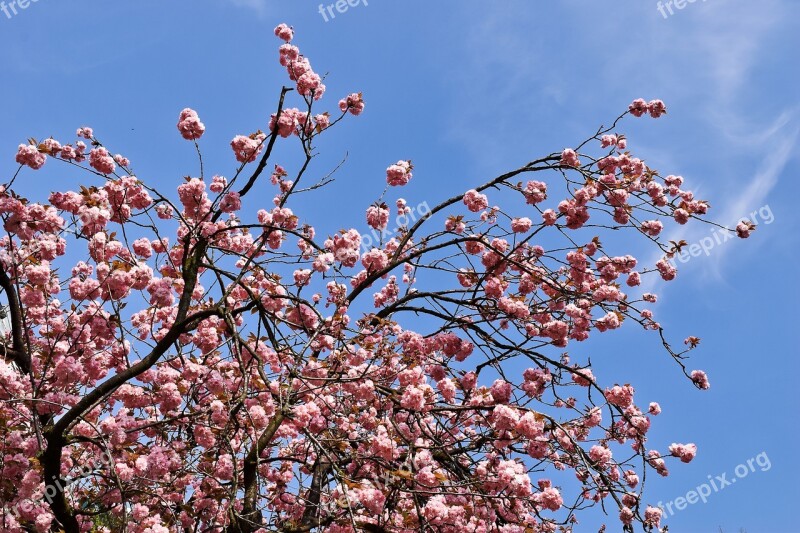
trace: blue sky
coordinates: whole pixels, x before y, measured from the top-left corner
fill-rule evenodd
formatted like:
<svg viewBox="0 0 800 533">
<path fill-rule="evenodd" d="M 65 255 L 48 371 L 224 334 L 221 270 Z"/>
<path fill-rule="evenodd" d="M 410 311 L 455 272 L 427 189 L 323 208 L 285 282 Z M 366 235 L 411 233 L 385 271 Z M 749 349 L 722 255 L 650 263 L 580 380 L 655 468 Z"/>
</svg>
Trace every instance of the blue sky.
<svg viewBox="0 0 800 533">
<path fill-rule="evenodd" d="M 577 351 L 591 355 L 601 379 L 635 383 L 640 401 L 658 400 L 664 409 L 651 434 L 652 443 L 696 441 L 701 452 L 692 464 L 672 467 L 669 479 L 649 479 L 650 503 L 673 500 L 723 472 L 733 478 L 736 466 L 764 452 L 772 468 L 752 472 L 725 489 L 667 519 L 671 531 L 792 532 L 800 462 L 791 444 L 796 442 L 798 352 L 792 324 L 797 318 L 798 285 L 792 279 L 798 257 L 797 165 L 800 124 L 799 3 L 792 0 L 698 0 L 664 18 L 652 0 L 531 2 L 508 0 L 500 5 L 470 0 L 432 2 L 369 0 L 325 22 L 315 1 L 197 0 L 106 2 L 40 0 L 9 18 L 0 12 L 0 65 L 4 81 L 0 93 L 0 173 L 13 173 L 15 147 L 29 136 L 71 139 L 76 127 L 90 124 L 107 145 L 131 158 L 140 177 L 165 187 L 178 185 L 182 176 L 197 172 L 193 155 L 174 130 L 178 112 L 187 105 L 198 110 L 209 131 L 203 139 L 208 165 L 221 174 L 234 168 L 227 144 L 234 135 L 264 128 L 284 78 L 271 29 L 282 20 L 295 26 L 298 44 L 319 72 L 327 72 L 328 104 L 333 108 L 341 95 L 363 90 L 368 111 L 320 142 L 316 173 L 322 176 L 347 154 L 347 161 L 330 193 L 309 199 L 308 209 L 322 220 L 334 217 L 340 226 L 362 225 L 364 208 L 381 193 L 385 166 L 401 158 L 415 161 L 415 180 L 403 191 L 410 204 L 433 203 L 534 158 L 575 144 L 618 115 L 633 98 L 662 98 L 670 113 L 660 120 L 629 120 L 623 126 L 632 150 L 661 172 L 683 175 L 698 195 L 711 201 L 713 218 L 729 224 L 761 207 L 764 222 L 749 241 L 727 241 L 682 266 L 676 282 L 651 287 L 662 295 L 656 315 L 678 341 L 691 333 L 704 339 L 691 367 L 708 370 L 713 389 L 703 394 L 682 380 L 653 337 L 631 329 L 602 336 Z M 52 164 L 41 173 L 26 173 L 19 190 L 33 199 L 44 191 L 73 187 L 77 177 Z M 711 233 L 703 226 L 673 234 L 694 244 Z M 589 531 L 599 520 L 589 516 L 578 531 Z"/>
</svg>

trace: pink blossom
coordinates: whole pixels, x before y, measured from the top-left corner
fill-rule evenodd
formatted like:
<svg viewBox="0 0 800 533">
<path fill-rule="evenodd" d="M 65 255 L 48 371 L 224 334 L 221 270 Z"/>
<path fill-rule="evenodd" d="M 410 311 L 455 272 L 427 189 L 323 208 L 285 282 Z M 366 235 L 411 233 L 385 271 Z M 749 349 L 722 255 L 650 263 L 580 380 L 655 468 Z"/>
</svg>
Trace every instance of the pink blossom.
<svg viewBox="0 0 800 533">
<path fill-rule="evenodd" d="M 263 143 L 266 137 L 263 133 L 248 136 L 237 135 L 230 143 L 235 155 L 237 161 L 243 163 L 247 163 L 255 161 L 263 148 Z"/>
<path fill-rule="evenodd" d="M 647 506 L 644 516 L 645 520 L 645 525 L 653 527 L 659 527 L 662 515 L 662 509 L 655 507 Z"/>
<path fill-rule="evenodd" d="M 343 231 L 336 235 L 332 238 L 325 241 L 325 248 L 333 253 L 335 260 L 341 262 L 344 267 L 353 267 L 359 259 L 359 250 L 361 243 L 361 235 L 354 229 L 346 231 Z"/>
<path fill-rule="evenodd" d="M 395 164 L 388 167 L 386 171 L 386 180 L 388 185 L 393 186 L 403 186 L 407 184 L 412 177 L 412 172 L 413 167 L 410 161 L 405 161 L 401 160 Z"/>
<path fill-rule="evenodd" d="M 677 273 L 677 269 L 665 259 L 661 259 L 656 263 L 656 267 L 658 270 L 662 278 L 666 281 L 672 280 L 676 277 Z"/>
<path fill-rule="evenodd" d="M 312 308 L 304 304 L 298 306 L 292 307 L 286 315 L 286 319 L 292 329 L 300 329 L 311 330 L 316 329 L 319 323 L 319 318 Z"/>
<path fill-rule="evenodd" d="M 241 208 L 241 200 L 238 192 L 232 191 L 224 196 L 220 202 L 219 207 L 221 211 L 227 213 L 231 213 L 237 211 Z"/>
<path fill-rule="evenodd" d="M 647 105 L 647 109 L 649 113 L 652 118 L 658 118 L 666 113 L 666 107 L 663 101 L 659 100 L 651 100 Z"/>
<path fill-rule="evenodd" d="M 173 305 L 175 301 L 175 297 L 173 293 L 172 282 L 173 280 L 169 278 L 158 278 L 150 281 L 147 287 L 147 290 L 150 294 L 150 303 L 158 307 L 165 307 Z"/>
<path fill-rule="evenodd" d="M 515 429 L 520 419 L 519 413 L 513 408 L 506 405 L 496 405 L 492 414 L 492 419 L 494 427 L 498 430 L 508 430 Z"/>
<path fill-rule="evenodd" d="M 673 443 L 669 448 L 670 453 L 675 457 L 680 458 L 681 462 L 686 463 L 691 462 L 694 458 L 697 452 L 697 447 L 694 443 L 686 444 Z"/>
<path fill-rule="evenodd" d="M 558 511 L 563 504 L 563 500 L 558 490 L 553 487 L 548 487 L 536 494 L 534 497 L 540 507 L 553 511 Z"/>
<path fill-rule="evenodd" d="M 531 219 L 526 217 L 520 218 L 514 218 L 511 223 L 511 227 L 513 232 L 520 233 L 525 233 L 529 231 L 532 227 L 532 223 Z"/>
<path fill-rule="evenodd" d="M 403 393 L 400 400 L 400 405 L 405 409 L 416 411 L 422 411 L 424 408 L 426 400 L 424 390 L 416 386 L 407 387 Z"/>
<path fill-rule="evenodd" d="M 463 202 L 471 212 L 480 212 L 488 207 L 488 200 L 486 195 L 480 193 L 474 189 L 471 189 L 464 194 Z"/>
<path fill-rule="evenodd" d="M 499 404 L 506 404 L 510 401 L 513 388 L 511 383 L 501 379 L 495 380 L 490 389 L 490 392 L 494 401 Z"/>
<path fill-rule="evenodd" d="M 205 130 L 205 125 L 200 120 L 197 112 L 189 108 L 185 108 L 180 114 L 177 127 L 182 137 L 187 140 L 196 140 L 202 137 Z"/>
<path fill-rule="evenodd" d="M 543 201 L 547 198 L 547 186 L 545 182 L 530 180 L 526 185 L 522 192 L 526 200 L 526 203 L 530 205 L 535 205 Z"/>
<path fill-rule="evenodd" d="M 383 270 L 388 264 L 389 260 L 385 252 L 377 248 L 373 248 L 362 256 L 362 263 L 369 273 L 372 273 Z"/>
<path fill-rule="evenodd" d="M 633 402 L 634 390 L 632 386 L 628 385 L 621 386 L 617 385 L 610 389 L 606 389 L 604 394 L 607 401 L 612 404 L 624 408 L 629 407 Z"/>
<path fill-rule="evenodd" d="M 573 372 L 571 376 L 572 380 L 577 384 L 581 386 L 587 387 L 595 382 L 595 378 L 590 368 L 583 368 L 578 370 L 581 373 Z"/>
<path fill-rule="evenodd" d="M 663 229 L 663 223 L 657 220 L 649 220 L 643 222 L 641 227 L 643 232 L 652 237 L 656 237 L 660 234 Z"/>
<path fill-rule="evenodd" d="M 595 445 L 590 450 L 588 455 L 591 460 L 597 462 L 600 466 L 604 466 L 612 459 L 612 454 L 611 450 L 606 447 Z"/>
<path fill-rule="evenodd" d="M 690 377 L 697 387 L 703 390 L 706 390 L 710 388 L 710 383 L 707 376 L 705 372 L 701 370 L 695 370 L 691 372 Z"/>
<path fill-rule="evenodd" d="M 356 116 L 361 114 L 364 110 L 365 104 L 363 100 L 362 93 L 353 93 L 339 101 L 339 107 L 342 112 L 350 112 L 351 114 Z"/>
<path fill-rule="evenodd" d="M 103 146 L 90 150 L 89 159 L 89 163 L 94 169 L 103 174 L 112 174 L 116 167 L 114 160 Z"/>
<path fill-rule="evenodd" d="M 687 223 L 690 217 L 690 213 L 684 209 L 680 208 L 674 211 L 673 216 L 676 222 L 682 225 Z"/>
<path fill-rule="evenodd" d="M 26 165 L 35 170 L 40 169 L 45 163 L 47 158 L 45 154 L 40 153 L 37 147 L 33 145 L 26 145 L 20 144 L 16 156 L 16 162 L 22 165 Z"/>
<path fill-rule="evenodd" d="M 79 137 L 89 140 L 90 140 L 94 137 L 93 129 L 89 127 L 82 127 L 77 129 L 76 134 Z"/>
<path fill-rule="evenodd" d="M 738 237 L 743 239 L 749 237 L 751 233 L 755 228 L 753 224 L 748 221 L 742 221 L 737 224 L 736 228 L 736 232 Z"/>
<path fill-rule="evenodd" d="M 561 164 L 565 166 L 574 167 L 580 167 L 580 161 L 577 153 L 573 150 L 568 148 L 563 151 L 561 155 Z"/>
<path fill-rule="evenodd" d="M 631 103 L 629 107 L 629 111 L 632 115 L 636 117 L 640 117 L 645 114 L 648 110 L 648 106 L 647 102 L 643 99 L 640 98 L 635 100 Z"/>
<path fill-rule="evenodd" d="M 368 225 L 374 229 L 379 230 L 386 229 L 388 222 L 390 213 L 386 204 L 381 204 L 377 205 L 373 205 L 367 208 L 366 215 Z"/>
<path fill-rule="evenodd" d="M 280 23 L 274 30 L 274 34 L 279 38 L 283 40 L 288 43 L 293 39 L 294 35 L 293 29 L 285 23 Z"/>
</svg>

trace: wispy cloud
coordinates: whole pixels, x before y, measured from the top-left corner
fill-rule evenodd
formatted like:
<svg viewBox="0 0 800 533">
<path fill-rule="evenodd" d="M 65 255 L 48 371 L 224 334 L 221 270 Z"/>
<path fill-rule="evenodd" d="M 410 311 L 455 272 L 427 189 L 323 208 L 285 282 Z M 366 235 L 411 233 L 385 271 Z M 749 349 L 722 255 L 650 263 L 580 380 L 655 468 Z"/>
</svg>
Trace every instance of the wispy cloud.
<svg viewBox="0 0 800 533">
<path fill-rule="evenodd" d="M 800 102 L 792 91 L 769 85 L 756 94 L 751 81 L 776 70 L 771 58 L 800 10 L 797 5 L 786 1 L 694 3 L 666 21 L 656 10 L 655 3 L 591 6 L 578 1 L 532 10 L 511 0 L 516 8 L 487 14 L 479 28 L 465 35 L 460 46 L 477 50 L 468 69 L 458 66 L 462 90 L 455 119 L 451 124 L 450 137 L 477 149 L 470 151 L 482 166 L 497 166 L 519 151 L 520 144 L 547 142 L 550 150 L 562 149 L 547 123 L 558 119 L 562 135 L 580 125 L 571 122 L 580 120 L 583 128 L 591 113 L 601 113 L 628 97 L 662 97 L 681 114 L 685 128 L 672 130 L 678 136 L 692 127 L 702 141 L 676 155 L 669 142 L 636 140 L 635 150 L 657 168 L 682 172 L 698 197 L 712 196 L 712 219 L 728 226 L 768 202 L 796 148 L 800 126 Z M 724 256 L 743 248 L 732 245 L 713 250 L 712 257 L 699 259 L 682 268 L 700 269 L 701 277 L 723 280 Z M 549 29 L 541 20 L 558 17 L 563 31 L 573 36 L 563 47 L 548 47 Z M 709 234 L 709 228 L 699 223 L 677 228 L 670 238 L 692 242 Z M 496 101 L 515 101 L 514 113 L 499 112 L 490 105 L 476 106 L 471 103 Z M 609 39 L 621 26 L 630 30 L 624 44 Z M 709 174 L 709 155 L 717 162 Z M 488 42 L 495 54 L 484 53 Z"/>
<path fill-rule="evenodd" d="M 761 161 L 755 174 L 743 177 L 739 176 L 732 179 L 730 183 L 738 193 L 728 199 L 721 210 L 714 210 L 710 218 L 732 229 L 743 218 L 758 218 L 749 216 L 769 204 L 768 197 L 778 184 L 788 163 L 796 153 L 795 149 L 800 133 L 800 125 L 797 111 L 785 111 L 774 122 L 760 131 L 743 136 L 729 136 L 739 142 L 733 143 L 734 147 L 741 149 L 745 147 L 759 150 Z M 708 256 L 701 256 L 684 264 L 678 264 L 679 270 L 696 269 L 703 279 L 724 282 L 723 270 L 726 263 L 724 259 L 731 253 L 741 249 L 746 253 L 753 254 L 757 246 L 767 238 L 760 233 L 766 230 L 762 227 L 748 243 L 746 247 L 726 246 L 715 246 Z M 677 241 L 684 240 L 691 245 L 709 236 L 709 227 L 695 222 L 678 228 L 671 232 L 668 238 Z M 641 288 L 646 292 L 654 290 L 659 284 L 657 276 L 650 276 Z M 661 253 L 654 253 L 647 264 L 651 264 L 661 258 Z M 781 213 L 772 213 L 776 217 L 780 217 Z M 758 224 L 762 220 L 750 220 Z"/>
</svg>

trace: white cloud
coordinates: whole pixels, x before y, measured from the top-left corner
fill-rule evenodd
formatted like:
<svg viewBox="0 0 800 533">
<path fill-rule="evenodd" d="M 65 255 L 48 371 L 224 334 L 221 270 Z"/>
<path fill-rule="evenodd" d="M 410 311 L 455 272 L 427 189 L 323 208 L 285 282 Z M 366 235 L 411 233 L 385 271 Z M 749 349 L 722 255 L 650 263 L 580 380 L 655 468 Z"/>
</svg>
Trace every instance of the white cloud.
<svg viewBox="0 0 800 533">
<path fill-rule="evenodd" d="M 623 96 L 661 97 L 681 112 L 685 126 L 704 130 L 705 138 L 696 150 L 673 153 L 669 143 L 637 144 L 634 150 L 657 168 L 680 170 L 699 198 L 711 193 L 713 206 L 710 218 L 728 226 L 767 203 L 795 150 L 800 130 L 800 99 L 788 88 L 760 83 L 762 75 L 779 73 L 773 56 L 782 39 L 791 37 L 789 21 L 796 19 L 800 5 L 782 0 L 764 0 L 760 2 L 719 2 L 693 3 L 666 20 L 656 10 L 655 3 L 594 6 L 575 1 L 563 4 L 556 24 L 571 37 L 560 44 L 541 34 L 542 25 L 536 23 L 544 8 L 533 10 L 526 4 L 512 1 L 514 9 L 486 12 L 482 25 L 464 35 L 461 47 L 475 50 L 468 68 L 458 64 L 455 74 L 463 88 L 450 134 L 453 138 L 475 148 L 476 163 L 488 168 L 502 165 L 521 148 L 515 133 L 529 143 L 547 143 L 551 150 L 559 150 L 558 141 L 545 127 L 531 132 L 528 125 L 536 127 L 543 102 L 561 109 L 565 102 L 574 102 L 586 111 L 602 113 Z M 678 267 L 698 269 L 701 277 L 721 279 L 727 253 L 751 253 L 768 237 L 757 234 L 746 246 L 719 246 L 709 258 L 703 256 Z M 696 223 L 675 229 L 670 238 L 692 242 L 709 235 L 709 226 Z M 490 105 L 474 106 L 474 102 L 515 102 L 510 113 Z M 559 134 L 582 118 L 564 113 Z M 712 175 L 706 174 L 709 154 L 718 162 Z M 628 29 L 624 41 L 614 39 L 621 27 Z"/>
</svg>

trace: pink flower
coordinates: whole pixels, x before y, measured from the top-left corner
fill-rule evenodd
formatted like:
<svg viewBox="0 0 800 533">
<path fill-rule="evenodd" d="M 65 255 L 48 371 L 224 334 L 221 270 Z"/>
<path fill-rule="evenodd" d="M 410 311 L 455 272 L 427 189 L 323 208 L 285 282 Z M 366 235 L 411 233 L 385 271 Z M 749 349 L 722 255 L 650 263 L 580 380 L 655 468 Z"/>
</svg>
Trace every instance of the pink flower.
<svg viewBox="0 0 800 533">
<path fill-rule="evenodd" d="M 333 253 L 335 260 L 341 262 L 344 267 L 353 267 L 359 259 L 359 250 L 361 243 L 361 235 L 354 229 L 346 231 L 342 230 L 339 235 L 335 235 L 332 239 L 327 239 L 324 244 L 327 250 Z"/>
<path fill-rule="evenodd" d="M 532 223 L 531 219 L 526 217 L 520 218 L 514 218 L 511 223 L 511 228 L 513 232 L 520 233 L 525 233 L 529 231 L 532 227 Z"/>
<path fill-rule="evenodd" d="M 388 185 L 393 186 L 404 186 L 411 180 L 413 167 L 410 161 L 405 161 L 401 160 L 395 164 L 388 167 L 386 171 L 386 180 Z"/>
<path fill-rule="evenodd" d="M 746 220 L 740 222 L 736 227 L 736 233 L 739 238 L 748 238 L 753 230 L 755 229 L 755 225 Z"/>
<path fill-rule="evenodd" d="M 616 146 L 618 141 L 616 135 L 602 135 L 601 138 L 601 147 L 606 148 L 610 146 Z"/>
<path fill-rule="evenodd" d="M 20 144 L 15 158 L 17 163 L 28 166 L 33 169 L 36 170 L 40 169 L 45 163 L 47 158 L 45 154 L 40 153 L 37 147 L 33 145 L 26 145 Z"/>
<path fill-rule="evenodd" d="M 562 153 L 560 163 L 565 166 L 574 167 L 580 167 L 580 162 L 579 157 L 575 151 L 571 149 L 565 149 Z"/>
<path fill-rule="evenodd" d="M 234 467 L 233 460 L 230 454 L 221 454 L 217 460 L 215 471 L 215 476 L 221 480 L 228 480 L 232 479 L 234 472 Z"/>
<path fill-rule="evenodd" d="M 445 222 L 445 230 L 459 234 L 463 233 L 466 228 L 466 225 L 463 220 L 463 217 L 459 216 L 449 216 Z"/>
<path fill-rule="evenodd" d="M 536 414 L 532 412 L 526 412 L 519 420 L 517 424 L 517 431 L 529 439 L 534 439 L 541 436 L 544 430 L 544 421 L 538 420 Z"/>
<path fill-rule="evenodd" d="M 580 373 L 575 372 L 571 375 L 573 382 L 581 386 L 587 387 L 595 382 L 595 378 L 590 368 L 577 369 Z"/>
<path fill-rule="evenodd" d="M 90 166 L 102 174 L 112 174 L 116 167 L 113 157 L 111 157 L 108 151 L 103 146 L 90 150 L 89 159 Z"/>
<path fill-rule="evenodd" d="M 288 43 L 293 39 L 294 35 L 293 29 L 286 24 L 281 22 L 274 30 L 274 34 L 279 38 L 283 40 Z"/>
<path fill-rule="evenodd" d="M 682 225 L 687 223 L 690 217 L 690 213 L 683 209 L 679 208 L 674 211 L 673 216 L 676 222 Z"/>
<path fill-rule="evenodd" d="M 535 205 L 543 201 L 547 198 L 547 185 L 543 182 L 531 180 L 527 182 L 526 186 L 522 191 L 528 205 Z"/>
<path fill-rule="evenodd" d="M 205 126 L 200 120 L 197 112 L 189 108 L 185 108 L 180 114 L 177 127 L 182 137 L 187 140 L 196 140 L 202 137 L 205 130 Z"/>
<path fill-rule="evenodd" d="M 309 284 L 312 273 L 312 271 L 308 269 L 299 269 L 294 271 L 293 276 L 295 283 L 299 286 L 305 286 Z"/>
<path fill-rule="evenodd" d="M 330 117 L 328 113 L 319 114 L 314 116 L 314 121 L 316 129 L 319 132 L 329 127 L 330 123 Z"/>
<path fill-rule="evenodd" d="M 534 499 L 540 507 L 553 511 L 558 511 L 563 504 L 563 500 L 558 490 L 553 487 L 548 487 L 535 495 Z"/>
<path fill-rule="evenodd" d="M 677 269 L 665 259 L 663 258 L 656 263 L 656 267 L 659 272 L 661 276 L 665 281 L 669 281 L 674 279 L 677 275 Z"/>
<path fill-rule="evenodd" d="M 91 140 L 94 135 L 93 133 L 93 129 L 89 127 L 82 127 L 77 129 L 76 134 L 79 137 L 89 140 Z"/>
<path fill-rule="evenodd" d="M 499 404 L 506 404 L 510 402 L 512 391 L 512 384 L 502 379 L 495 380 L 490 389 L 490 392 L 494 401 Z"/>
<path fill-rule="evenodd" d="M 662 411 L 661 407 L 660 406 L 657 402 L 650 402 L 648 412 L 654 416 L 659 415 Z"/>
<path fill-rule="evenodd" d="M 604 466 L 612 459 L 612 454 L 611 450 L 606 447 L 595 445 L 590 450 L 588 454 L 591 460 L 597 462 L 600 466 Z"/>
<path fill-rule="evenodd" d="M 388 258 L 385 252 L 377 248 L 374 248 L 362 256 L 362 265 L 366 268 L 368 273 L 374 273 L 383 270 L 388 264 Z"/>
<path fill-rule="evenodd" d="M 242 163 L 247 163 L 255 161 L 263 148 L 263 142 L 266 137 L 263 133 L 248 136 L 238 135 L 230 143 L 237 160 Z"/>
<path fill-rule="evenodd" d="M 231 213 L 237 211 L 241 208 L 241 201 L 239 193 L 234 191 L 231 191 L 224 196 L 220 202 L 219 207 L 221 211 L 227 213 Z"/>
<path fill-rule="evenodd" d="M 471 189 L 464 194 L 463 202 L 471 212 L 480 212 L 488 207 L 488 199 L 486 195 L 478 193 L 476 189 Z"/>
<path fill-rule="evenodd" d="M 710 388 L 710 383 L 707 376 L 705 372 L 701 370 L 695 370 L 691 372 L 690 376 L 695 385 L 702 390 L 706 390 Z"/>
<path fill-rule="evenodd" d="M 628 507 L 622 507 L 619 514 L 619 519 L 623 524 L 628 525 L 632 524 L 635 515 L 632 510 Z"/>
<path fill-rule="evenodd" d="M 363 112 L 365 105 L 363 100 L 362 93 L 353 93 L 339 101 L 339 107 L 342 112 L 349 112 L 355 116 L 359 115 Z"/>
<path fill-rule="evenodd" d="M 645 519 L 645 525 L 652 527 L 659 527 L 662 515 L 662 509 L 655 507 L 647 506 L 644 517 Z"/>
<path fill-rule="evenodd" d="M 663 101 L 659 100 L 651 100 L 647 105 L 647 109 L 649 113 L 652 118 L 658 118 L 666 113 L 666 107 Z"/>
<path fill-rule="evenodd" d="M 302 303 L 301 305 L 291 308 L 286 315 L 286 319 L 292 329 L 297 329 L 314 330 L 319 323 L 319 318 L 312 308 Z"/>
<path fill-rule="evenodd" d="M 652 237 L 656 237 L 660 234 L 663 229 L 663 223 L 657 220 L 649 220 L 643 222 L 641 228 L 643 232 Z"/>
<path fill-rule="evenodd" d="M 610 404 L 625 408 L 631 406 L 633 402 L 634 390 L 632 386 L 628 385 L 621 386 L 617 385 L 610 389 L 606 389 L 604 394 L 606 399 Z"/>
<path fill-rule="evenodd" d="M 400 402 L 402 408 L 414 411 L 423 411 L 426 402 L 424 390 L 416 386 L 413 386 L 406 388 L 401 397 Z"/>
<path fill-rule="evenodd" d="M 407 205 L 406 199 L 400 198 L 396 202 L 397 216 L 401 216 L 405 214 L 409 214 L 411 209 Z"/>
<path fill-rule="evenodd" d="M 441 395 L 444 401 L 452 403 L 456 398 L 456 386 L 452 379 L 444 379 L 440 379 L 440 380 L 436 382 L 436 388 L 438 388 Z"/>
<path fill-rule="evenodd" d="M 209 186 L 209 191 L 216 193 L 220 193 L 224 190 L 227 185 L 227 181 L 225 177 L 217 175 L 212 177 L 212 182 Z"/>
<path fill-rule="evenodd" d="M 694 458 L 697 452 L 697 447 L 694 443 L 686 444 L 673 443 L 669 448 L 671 455 L 675 457 L 679 457 L 683 463 L 687 463 L 691 462 Z"/>
<path fill-rule="evenodd" d="M 632 115 L 636 117 L 640 117 L 645 114 L 648 110 L 648 105 L 644 99 L 639 98 L 635 100 L 631 103 L 629 107 L 629 111 Z"/>
<path fill-rule="evenodd" d="M 631 287 L 637 286 L 641 284 L 641 276 L 639 272 L 631 272 L 626 280 L 626 284 Z"/>
<path fill-rule="evenodd" d="M 498 430 L 508 430 L 515 429 L 520 419 L 519 413 L 513 408 L 506 405 L 496 405 L 492 413 L 492 418 L 493 426 Z"/>
<path fill-rule="evenodd" d="M 155 278 L 150 281 L 147 286 L 147 290 L 150 294 L 150 303 L 157 307 L 167 307 L 173 305 L 175 301 L 175 297 L 173 293 L 172 280 L 171 278 Z"/>
</svg>

